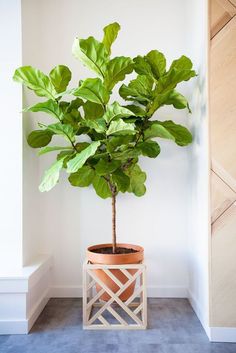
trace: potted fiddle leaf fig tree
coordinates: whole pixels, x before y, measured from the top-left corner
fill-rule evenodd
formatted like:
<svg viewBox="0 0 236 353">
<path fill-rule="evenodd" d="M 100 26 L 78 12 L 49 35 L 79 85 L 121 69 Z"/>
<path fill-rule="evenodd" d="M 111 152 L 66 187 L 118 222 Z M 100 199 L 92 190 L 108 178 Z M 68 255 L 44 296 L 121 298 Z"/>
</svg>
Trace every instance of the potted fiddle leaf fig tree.
<svg viewBox="0 0 236 353">
<path fill-rule="evenodd" d="M 119 23 L 112 23 L 105 27 L 102 42 L 91 36 L 86 39 L 75 39 L 72 51 L 75 58 L 80 60 L 82 64 L 95 73 L 96 77 L 78 81 L 77 87 L 68 89 L 68 85 L 71 79 L 71 71 L 65 65 L 58 65 L 47 75 L 37 69 L 30 66 L 24 66 L 17 69 L 14 74 L 14 80 L 24 85 L 44 100 L 24 110 L 26 111 L 47 113 L 55 120 L 51 123 L 46 125 L 39 122 L 39 128 L 31 132 L 28 137 L 28 144 L 34 148 L 39 148 L 39 155 L 56 152 L 55 162 L 45 173 L 39 188 L 40 192 L 50 191 L 58 182 L 60 172 L 64 169 L 68 175 L 68 180 L 73 187 L 93 187 L 98 196 L 104 199 L 111 198 L 112 202 L 112 243 L 96 245 L 89 248 L 87 252 L 88 259 L 93 263 L 114 264 L 139 263 L 143 258 L 143 248 L 135 245 L 117 243 L 116 236 L 116 198 L 119 193 L 132 193 L 138 197 L 144 195 L 146 191 L 145 183 L 146 174 L 139 165 L 139 156 L 155 158 L 160 154 L 159 138 L 168 139 L 180 146 L 186 146 L 192 142 L 192 136 L 186 127 L 177 124 L 171 120 L 163 121 L 155 119 L 155 112 L 164 105 L 171 105 L 177 109 L 190 109 L 186 98 L 176 90 L 176 86 L 183 81 L 187 81 L 196 75 L 189 58 L 182 56 L 176 60 L 167 68 L 164 54 L 156 50 L 152 50 L 146 55 L 133 58 L 123 56 L 111 57 L 111 47 L 120 29 Z M 120 99 L 115 102 L 112 98 L 112 92 L 116 84 L 120 84 L 119 92 Z M 120 83 L 133 71 L 136 75 L 127 85 Z M 62 142 L 59 146 L 52 143 L 55 135 L 60 136 Z M 132 289 L 128 288 L 123 294 L 122 300 L 127 299 Z M 86 143 L 82 138 L 83 134 L 88 138 Z"/>
</svg>

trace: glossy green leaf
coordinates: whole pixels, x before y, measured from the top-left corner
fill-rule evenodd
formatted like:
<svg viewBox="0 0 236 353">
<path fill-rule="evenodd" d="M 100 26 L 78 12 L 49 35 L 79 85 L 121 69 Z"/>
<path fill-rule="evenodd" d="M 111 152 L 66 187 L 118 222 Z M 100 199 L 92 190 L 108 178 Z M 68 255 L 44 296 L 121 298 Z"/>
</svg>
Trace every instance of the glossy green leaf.
<svg viewBox="0 0 236 353">
<path fill-rule="evenodd" d="M 44 112 L 51 115 L 59 120 L 62 120 L 63 116 L 63 111 L 60 107 L 56 101 L 50 99 L 50 100 L 40 103 L 38 103 L 28 108 L 24 109 L 25 112 Z"/>
<path fill-rule="evenodd" d="M 85 187 L 89 186 L 92 182 L 95 175 L 95 173 L 93 169 L 89 166 L 82 166 L 76 173 L 72 173 L 69 177 L 68 179 L 72 186 L 81 187 Z"/>
<path fill-rule="evenodd" d="M 127 159 L 131 159 L 136 158 L 140 155 L 141 155 L 141 150 L 138 148 L 130 147 L 125 149 L 124 149 L 121 151 L 116 151 L 113 153 L 112 154 L 112 158 L 114 158 L 116 160 L 127 161 Z"/>
<path fill-rule="evenodd" d="M 129 189 L 130 185 L 130 178 L 120 169 L 119 169 L 114 172 L 113 171 L 112 178 L 113 182 L 115 183 L 118 190 L 124 193 L 125 192 Z"/>
<path fill-rule="evenodd" d="M 142 103 L 146 102 L 147 104 L 152 98 L 152 92 L 153 82 L 152 78 L 149 77 L 144 75 L 138 75 L 136 79 L 132 80 L 128 85 L 128 86 L 123 84 L 119 89 L 119 93 L 123 99 L 128 100 L 134 100 L 139 102 Z"/>
<path fill-rule="evenodd" d="M 117 148 L 123 146 L 121 145 L 126 145 L 134 141 L 134 135 L 122 135 L 120 136 L 112 136 L 109 140 L 107 145 L 107 149 L 111 152 L 112 152 Z"/>
<path fill-rule="evenodd" d="M 28 136 L 27 141 L 30 146 L 34 148 L 38 148 L 43 147 L 49 144 L 51 141 L 53 134 L 53 133 L 47 130 L 34 130 L 36 131 L 32 131 Z"/>
<path fill-rule="evenodd" d="M 97 78 L 90 78 L 83 81 L 83 82 L 79 88 L 74 91 L 74 95 L 82 98 L 97 104 L 103 105 L 107 103 L 109 99 L 109 94 L 102 82 L 101 79 Z"/>
<path fill-rule="evenodd" d="M 129 176 L 130 180 L 130 184 L 129 191 L 134 193 L 137 196 L 142 196 L 145 194 L 146 190 L 144 183 L 146 180 L 146 173 L 142 171 L 140 167 L 136 164 L 134 165 L 133 165 L 128 169 L 124 172 Z"/>
<path fill-rule="evenodd" d="M 36 95 L 40 96 L 41 97 L 46 97 L 49 99 L 55 99 L 55 97 L 57 93 L 52 83 L 49 78 L 49 77 L 39 70 L 30 66 L 25 66 L 18 68 L 15 72 L 13 78 L 15 81 L 25 85 L 28 88 L 34 91 Z"/>
<path fill-rule="evenodd" d="M 195 70 L 185 69 L 180 70 L 175 68 L 170 69 L 167 74 L 161 77 L 158 82 L 157 91 L 161 93 L 163 93 L 173 89 L 177 86 L 177 84 L 183 81 L 187 81 L 192 78 L 196 76 Z"/>
<path fill-rule="evenodd" d="M 52 124 L 47 126 L 47 129 L 57 135 L 61 135 L 65 137 L 66 139 L 70 141 L 74 141 L 75 140 L 75 136 L 73 128 L 71 125 L 67 124 L 55 123 L 57 124 Z"/>
<path fill-rule="evenodd" d="M 106 129 L 106 127 L 105 120 L 102 118 L 100 118 L 96 120 L 84 119 L 83 120 L 81 123 L 82 126 L 85 126 L 95 130 L 96 132 L 101 133 L 105 133 Z"/>
<path fill-rule="evenodd" d="M 83 106 L 84 114 L 84 118 L 87 119 L 93 120 L 99 118 L 103 116 L 104 112 L 104 111 L 103 107 L 99 104 L 94 103 L 90 101 L 86 101 Z"/>
<path fill-rule="evenodd" d="M 66 89 L 71 79 L 71 72 L 67 66 L 61 65 L 59 65 L 54 68 L 51 71 L 49 75 L 51 81 L 57 92 L 58 93 L 64 92 Z"/>
<path fill-rule="evenodd" d="M 109 174 L 115 171 L 119 167 L 121 163 L 119 161 L 115 161 L 115 160 L 110 161 L 106 159 L 100 159 L 98 163 L 97 163 L 95 167 L 96 173 L 96 174 L 101 176 Z"/>
<path fill-rule="evenodd" d="M 146 57 L 138 56 L 137 57 L 133 59 L 134 63 L 134 69 L 138 74 L 143 75 L 153 76 L 152 70 L 150 65 L 147 60 Z"/>
<path fill-rule="evenodd" d="M 141 106 L 133 105 L 126 105 L 128 106 L 123 106 L 127 109 L 131 110 L 134 114 L 135 116 L 142 117 L 146 116 L 146 114 L 145 110 L 140 107 Z"/>
<path fill-rule="evenodd" d="M 158 93 L 156 88 L 153 94 L 154 98 L 152 102 L 148 105 L 148 109 L 147 114 L 148 116 L 152 116 L 154 112 L 162 106 L 166 104 L 171 92 L 173 91 L 168 91 L 164 93 Z"/>
<path fill-rule="evenodd" d="M 86 39 L 80 39 L 76 38 L 73 45 L 72 52 L 75 58 L 79 59 L 84 65 L 99 75 L 99 76 L 104 77 L 105 70 L 106 68 L 106 64 L 108 60 L 108 54 L 107 52 L 104 44 L 98 41 L 93 37 L 90 37 Z"/>
<path fill-rule="evenodd" d="M 105 27 L 104 27 L 103 31 L 104 31 L 103 43 L 105 47 L 108 54 L 110 55 L 111 51 L 111 46 L 116 39 L 119 31 L 120 29 L 120 25 L 116 22 L 110 24 Z"/>
<path fill-rule="evenodd" d="M 38 154 L 38 155 L 42 155 L 50 152 L 61 150 L 66 150 L 71 151 L 72 149 L 72 147 L 70 146 L 49 146 L 47 147 L 46 147 L 40 150 Z"/>
<path fill-rule="evenodd" d="M 96 175 L 93 180 L 93 186 L 98 196 L 99 196 L 104 199 L 105 199 L 112 196 L 112 194 L 107 181 L 104 178 L 104 177 Z"/>
<path fill-rule="evenodd" d="M 159 122 L 159 124 L 163 127 L 173 136 L 175 141 L 177 145 L 181 146 L 185 146 L 191 143 L 192 141 L 192 135 L 188 129 L 182 125 L 176 124 L 172 121 L 168 120 L 170 121 Z"/>
<path fill-rule="evenodd" d="M 171 65 L 170 70 L 174 68 L 178 70 L 191 70 L 193 65 L 190 59 L 187 57 L 183 55 L 178 59 L 174 60 Z"/>
<path fill-rule="evenodd" d="M 83 149 L 80 153 L 76 154 L 76 156 L 68 162 L 67 167 L 67 171 L 68 173 L 72 173 L 76 172 L 82 167 L 89 157 L 94 155 L 98 147 L 100 146 L 101 142 L 99 141 L 94 141 L 96 142 L 92 142 L 87 148 Z"/>
<path fill-rule="evenodd" d="M 156 50 L 152 50 L 145 57 L 151 68 L 153 75 L 157 80 L 165 73 L 166 69 L 166 60 L 164 54 Z"/>
<path fill-rule="evenodd" d="M 79 152 L 80 152 L 86 148 L 91 144 L 87 142 L 81 142 L 79 143 L 78 143 L 75 145 L 78 153 Z"/>
<path fill-rule="evenodd" d="M 174 136 L 163 126 L 158 122 L 153 122 L 144 132 L 144 138 L 145 140 L 150 139 L 155 137 L 159 137 L 162 138 L 175 140 Z"/>
<path fill-rule="evenodd" d="M 126 123 L 121 119 L 117 119 L 119 120 L 113 120 L 110 125 L 106 133 L 107 135 L 116 134 L 135 134 L 135 125 L 132 123 Z"/>
<path fill-rule="evenodd" d="M 105 72 L 105 76 L 104 83 L 105 87 L 109 90 L 112 90 L 116 83 L 117 83 L 124 80 L 126 75 L 131 73 L 133 70 L 133 62 L 131 58 L 122 56 L 120 57 L 116 57 L 109 61 Z"/>
<path fill-rule="evenodd" d="M 160 147 L 158 143 L 154 141 L 149 141 L 149 140 L 144 142 L 138 143 L 137 147 L 141 150 L 142 154 L 143 155 L 151 158 L 155 158 L 159 155 L 160 151 Z"/>
<path fill-rule="evenodd" d="M 187 108 L 191 114 L 191 111 L 187 100 L 183 95 L 178 92 L 174 90 L 168 95 L 167 101 L 166 99 L 165 104 L 169 105 L 173 105 L 176 109 L 183 109 Z"/>
<path fill-rule="evenodd" d="M 106 122 L 109 123 L 114 119 L 125 117 L 134 116 L 134 113 L 130 110 L 126 108 L 121 106 L 118 102 L 115 102 L 110 105 L 107 106 L 106 112 L 103 117 Z"/>
<path fill-rule="evenodd" d="M 48 191 L 50 190 L 58 183 L 59 179 L 60 170 L 63 168 L 63 162 L 64 158 L 60 158 L 62 159 L 58 160 L 55 162 L 53 164 L 49 169 L 45 171 L 42 181 L 39 187 L 39 190 L 42 192 Z"/>
</svg>

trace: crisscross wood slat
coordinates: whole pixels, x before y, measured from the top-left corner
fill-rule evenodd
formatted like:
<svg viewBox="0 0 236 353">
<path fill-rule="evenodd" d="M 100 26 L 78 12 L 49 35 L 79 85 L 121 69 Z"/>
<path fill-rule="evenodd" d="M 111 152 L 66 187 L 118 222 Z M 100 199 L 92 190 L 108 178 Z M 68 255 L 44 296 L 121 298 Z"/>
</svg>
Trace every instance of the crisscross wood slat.
<svg viewBox="0 0 236 353">
<path fill-rule="evenodd" d="M 145 264 L 111 265 L 99 265 L 88 263 L 84 263 L 83 296 L 83 313 L 84 329 L 145 329 L 147 324 L 147 315 L 146 311 L 147 302 L 146 295 L 145 272 Z M 114 293 L 97 275 L 95 271 L 96 269 L 102 270 L 116 283 L 119 288 L 118 291 Z M 124 302 L 118 297 L 135 281 L 137 285 L 131 297 Z M 127 281 L 123 284 L 112 272 L 113 269 L 119 270 L 127 277 Z M 105 310 L 107 311 L 119 322 L 115 324 L 109 321 L 109 319 L 104 317 Z M 101 295 L 106 292 L 110 297 L 109 301 L 104 302 L 100 300 Z M 118 310 L 122 309 L 126 314 L 126 321 L 117 310 L 118 307 Z M 99 292 L 96 291 L 96 284 L 100 286 Z M 134 274 L 132 274 L 127 270 L 132 270 L 136 270 Z M 98 308 L 97 312 L 93 313 L 93 308 Z M 135 307 L 135 309 L 131 311 L 130 307 Z M 96 323 L 97 319 L 100 323 Z M 131 318 L 132 325 L 130 322 Z"/>
</svg>

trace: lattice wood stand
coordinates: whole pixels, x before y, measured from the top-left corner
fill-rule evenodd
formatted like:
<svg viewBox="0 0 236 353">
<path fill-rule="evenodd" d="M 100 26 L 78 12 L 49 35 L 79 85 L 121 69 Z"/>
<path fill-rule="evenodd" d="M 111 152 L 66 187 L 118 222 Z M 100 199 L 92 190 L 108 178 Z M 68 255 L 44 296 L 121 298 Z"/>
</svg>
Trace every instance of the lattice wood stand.
<svg viewBox="0 0 236 353">
<path fill-rule="evenodd" d="M 146 329 L 147 325 L 147 306 L 146 283 L 146 268 L 145 264 L 109 265 L 101 265 L 85 262 L 83 269 L 83 329 Z M 94 270 L 102 270 L 116 283 L 119 288 L 115 294 L 104 282 L 103 283 L 97 275 Z M 136 282 L 134 292 L 130 298 L 124 302 L 118 297 L 134 282 Z M 120 270 L 127 278 L 127 282 L 122 284 L 110 270 Z M 103 301 L 99 298 L 106 292 L 111 298 L 107 301 Z M 96 284 L 100 288 L 98 292 L 96 290 Z M 134 270 L 132 275 L 128 270 Z"/>
</svg>

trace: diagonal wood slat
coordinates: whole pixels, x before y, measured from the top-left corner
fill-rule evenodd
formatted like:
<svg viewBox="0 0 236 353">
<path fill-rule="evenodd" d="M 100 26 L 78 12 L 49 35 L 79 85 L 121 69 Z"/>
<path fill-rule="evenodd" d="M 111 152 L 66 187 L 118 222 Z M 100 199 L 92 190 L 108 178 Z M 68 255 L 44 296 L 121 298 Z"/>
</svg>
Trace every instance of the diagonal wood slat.
<svg viewBox="0 0 236 353">
<path fill-rule="evenodd" d="M 86 263 L 84 264 L 83 281 L 83 320 L 85 329 L 145 329 L 147 324 L 146 303 L 146 295 L 145 272 L 146 268 L 144 264 L 108 265 Z M 113 292 L 101 279 L 94 270 L 98 270 L 99 269 L 104 271 L 106 275 L 114 281 L 119 288 L 117 292 Z M 134 293 L 124 303 L 119 297 L 132 283 L 137 281 L 141 283 L 135 288 Z M 127 279 L 126 283 L 122 283 L 112 272 L 112 270 L 120 270 L 125 275 Z M 132 323 L 123 318 L 117 310 L 121 309 L 123 309 L 126 314 L 133 320 Z M 119 323 L 112 323 L 111 318 L 103 316 L 106 309 Z M 107 301 L 102 301 L 98 299 L 106 292 L 111 298 Z M 98 307 L 97 312 L 93 315 L 93 307 Z M 101 288 L 98 293 L 95 289 L 97 285 Z M 132 274 L 127 270 L 135 270 L 133 274 Z M 94 323 L 97 319 L 101 322 L 98 324 Z M 131 305 L 135 310 L 130 309 Z M 141 319 L 139 314 L 141 311 Z"/>
<path fill-rule="evenodd" d="M 123 283 L 119 281 L 119 280 L 109 269 L 105 269 L 102 271 L 108 275 L 106 276 L 108 276 L 121 288 L 123 285 Z"/>
<path fill-rule="evenodd" d="M 112 292 L 95 274 L 90 270 L 88 270 L 90 276 L 94 278 L 99 285 L 111 296 L 111 298 L 89 321 L 89 324 L 92 324 L 101 313 L 114 301 L 116 301 L 133 319 L 137 324 L 141 324 L 141 322 L 139 318 L 127 307 L 125 305 L 119 298 L 119 296 L 125 289 L 129 287 L 132 282 L 140 275 L 141 271 L 142 270 L 137 271 L 134 275 L 131 280 L 127 281 L 120 290 L 119 290 L 115 293 Z"/>
</svg>

